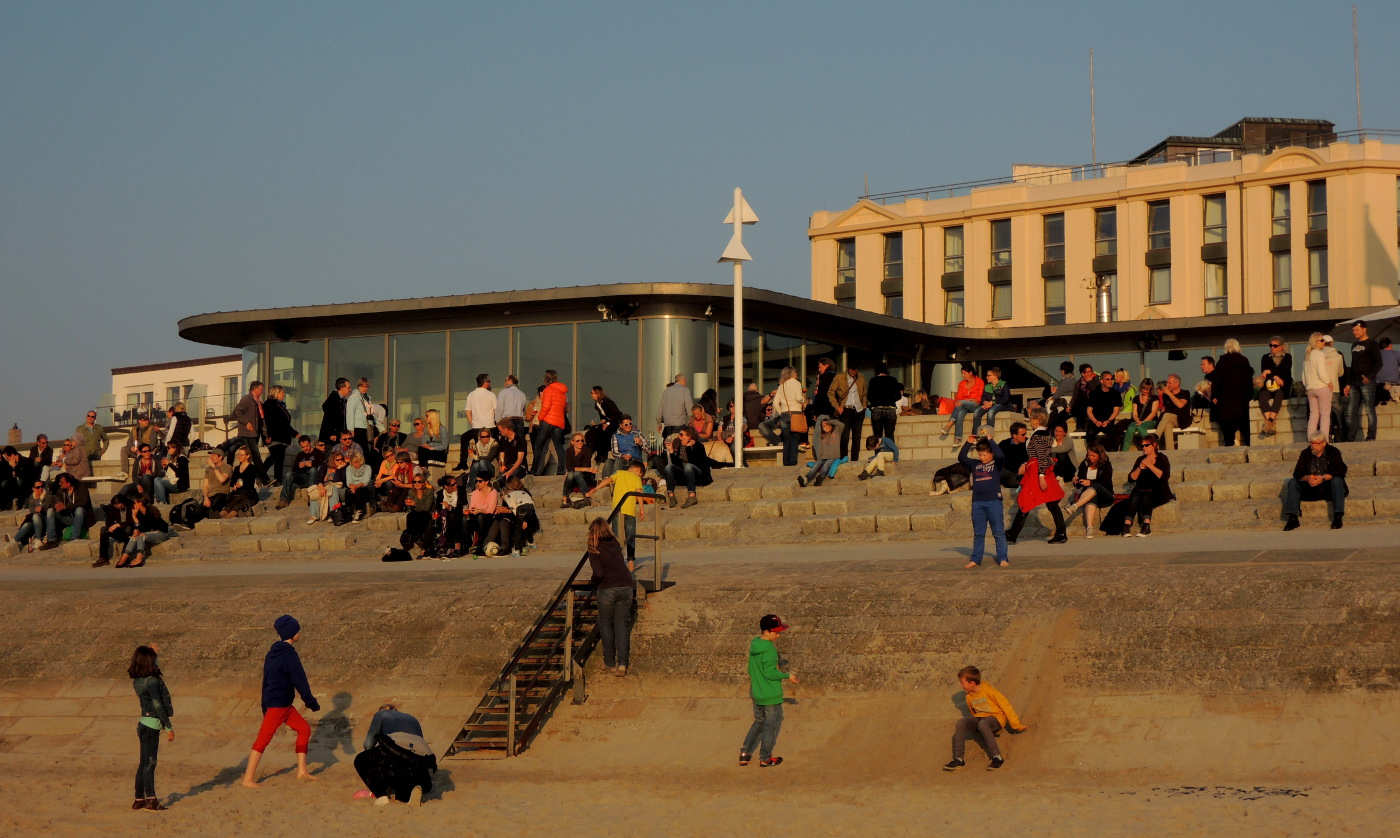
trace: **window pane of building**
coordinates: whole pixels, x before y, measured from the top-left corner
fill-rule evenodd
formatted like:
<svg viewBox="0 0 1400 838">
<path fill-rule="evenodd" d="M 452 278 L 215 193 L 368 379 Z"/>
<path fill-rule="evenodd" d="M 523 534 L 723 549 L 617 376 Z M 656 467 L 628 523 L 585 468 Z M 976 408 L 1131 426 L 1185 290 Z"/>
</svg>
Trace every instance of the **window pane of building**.
<svg viewBox="0 0 1400 838">
<path fill-rule="evenodd" d="M 1149 304 L 1154 305 L 1170 304 L 1171 300 L 1171 270 L 1169 266 L 1151 268 L 1149 275 Z"/>
<path fill-rule="evenodd" d="M 438 410 L 444 433 L 450 433 L 450 423 L 446 392 L 446 349 L 444 331 L 418 334 L 402 334 L 389 336 L 392 370 L 390 407 L 389 416 L 400 419 L 406 428 L 414 417 L 422 417 L 428 409 Z"/>
<path fill-rule="evenodd" d="M 1286 235 L 1290 233 L 1290 214 L 1291 198 L 1289 185 L 1283 184 L 1272 187 L 1271 194 L 1271 208 L 1272 220 L 1271 235 Z"/>
<path fill-rule="evenodd" d="M 1169 201 L 1160 201 L 1148 204 L 1148 215 L 1149 249 L 1170 249 L 1170 222 Z"/>
<path fill-rule="evenodd" d="M 1228 312 L 1228 306 L 1225 265 L 1216 263 L 1204 263 L 1205 301 L 1204 314 L 1223 314 Z"/>
<path fill-rule="evenodd" d="M 1112 207 L 1095 209 L 1095 256 L 1116 255 L 1116 208 Z"/>
<path fill-rule="evenodd" d="M 1328 253 L 1327 248 L 1316 248 L 1308 250 L 1309 262 L 1309 306 L 1325 305 L 1329 302 L 1328 283 Z"/>
<path fill-rule="evenodd" d="M 577 336 L 578 348 L 578 397 L 572 400 L 576 405 L 573 421 L 574 427 L 582 427 L 595 421 L 596 413 L 590 395 L 592 385 L 602 386 L 623 412 L 631 414 L 636 418 L 638 414 L 638 334 L 640 321 L 635 320 L 625 323 L 616 321 L 579 323 Z M 732 357 L 721 359 L 721 363 L 732 365 Z M 722 327 L 721 332 L 732 333 L 732 327 Z"/>
<path fill-rule="evenodd" d="M 720 324 L 718 331 L 718 366 L 717 375 L 718 405 L 722 410 L 733 397 L 733 324 Z M 760 334 L 757 330 L 744 329 L 744 349 L 742 361 L 742 372 L 745 388 L 751 383 L 758 382 L 760 392 L 769 392 L 776 383 L 776 377 L 766 384 L 757 380 L 761 371 L 758 363 Z M 619 400 L 619 405 L 625 412 L 630 409 Z M 582 333 L 580 333 L 580 347 L 582 347 Z"/>
<path fill-rule="evenodd" d="M 387 384 L 384 365 L 385 355 L 385 336 L 381 335 L 339 339 L 330 339 L 329 344 L 329 375 L 332 382 L 335 378 L 344 377 L 350 381 L 353 389 L 361 376 L 370 379 L 370 397 L 375 402 L 388 402 Z M 447 423 L 447 418 L 444 414 L 442 422 Z"/>
<path fill-rule="evenodd" d="M 891 316 L 903 317 L 903 299 L 902 295 L 887 295 L 884 299 L 885 304 L 884 313 Z"/>
<path fill-rule="evenodd" d="M 853 238 L 838 240 L 837 283 L 855 282 L 855 242 Z"/>
<path fill-rule="evenodd" d="M 324 339 L 301 342 L 271 343 L 268 383 L 282 385 L 286 391 L 286 404 L 291 415 L 293 427 L 300 433 L 317 436 L 322 418 L 321 405 L 329 391 L 326 379 L 325 355 L 326 345 Z M 192 417 L 196 415 L 192 405 L 187 408 Z"/>
<path fill-rule="evenodd" d="M 649 318 L 642 321 L 642 352 L 647 361 L 644 367 L 648 374 L 642 382 L 642 393 L 638 396 L 643 408 L 642 415 L 646 417 L 643 429 L 649 432 L 656 431 L 662 392 L 676 374 L 686 374 L 690 391 L 697 399 L 707 389 L 715 387 L 714 352 L 714 322 L 676 318 Z M 765 365 L 771 359 L 765 352 Z M 660 363 L 655 362 L 657 358 L 665 359 Z"/>
<path fill-rule="evenodd" d="M 505 377 L 508 373 L 509 330 L 504 327 L 486 329 L 454 330 L 451 334 L 450 353 L 452 412 L 450 433 L 457 437 L 470 428 L 466 418 L 466 400 L 469 393 L 476 388 L 476 376 L 482 372 L 491 375 L 493 392 L 499 393 L 506 385 Z M 526 387 L 523 382 L 520 389 L 527 393 L 527 401 L 535 395 L 533 387 Z"/>
<path fill-rule="evenodd" d="M 995 320 L 1008 319 L 1012 317 L 1012 285 L 992 285 L 992 310 L 991 319 Z"/>
<path fill-rule="evenodd" d="M 964 270 L 964 246 L 963 226 L 944 228 L 945 273 L 957 272 Z"/>
<path fill-rule="evenodd" d="M 1203 228 L 1203 240 L 1206 244 L 1226 242 L 1226 200 L 1223 194 L 1205 196 L 1204 201 Z"/>
<path fill-rule="evenodd" d="M 1053 277 L 1044 279 L 1045 307 L 1045 324 L 1050 325 L 1059 325 L 1065 323 L 1065 281 L 1063 277 Z"/>
<path fill-rule="evenodd" d="M 945 293 L 945 325 L 961 325 L 965 323 L 964 298 L 962 289 L 955 291 L 949 291 Z"/>
<path fill-rule="evenodd" d="M 993 267 L 1008 266 L 1012 264 L 1011 243 L 1011 223 L 1009 219 L 991 221 L 991 263 Z"/>
<path fill-rule="evenodd" d="M 1044 248 L 1044 261 L 1059 261 L 1064 259 L 1064 213 L 1053 213 L 1043 216 Z"/>
<path fill-rule="evenodd" d="M 903 277 L 902 260 L 902 251 L 903 233 L 894 233 L 884 235 L 884 279 L 897 279 Z"/>
<path fill-rule="evenodd" d="M 569 388 L 568 397 L 571 406 L 577 400 L 573 380 L 573 324 L 568 324 L 521 327 L 514 328 L 514 367 L 528 400 L 533 400 L 543 382 L 545 371 L 551 369 L 555 370 L 559 381 Z"/>
<path fill-rule="evenodd" d="M 1272 262 L 1272 273 L 1273 307 L 1277 309 L 1287 309 L 1292 307 L 1291 292 L 1291 252 L 1274 252 Z"/>
<path fill-rule="evenodd" d="M 1308 183 L 1308 231 L 1327 230 L 1327 198 L 1325 181 L 1313 181 Z"/>
<path fill-rule="evenodd" d="M 258 343 L 243 347 L 242 352 L 242 380 L 250 386 L 252 381 L 262 379 L 263 374 L 262 367 L 264 344 Z M 246 386 L 240 389 L 247 390 Z M 169 408 L 168 402 L 165 407 Z"/>
</svg>

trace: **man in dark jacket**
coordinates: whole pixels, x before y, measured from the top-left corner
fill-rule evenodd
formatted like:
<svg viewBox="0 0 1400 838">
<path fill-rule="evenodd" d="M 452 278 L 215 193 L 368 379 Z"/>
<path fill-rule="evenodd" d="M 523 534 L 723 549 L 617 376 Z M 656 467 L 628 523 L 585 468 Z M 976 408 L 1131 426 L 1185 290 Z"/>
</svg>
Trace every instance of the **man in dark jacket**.
<svg viewBox="0 0 1400 838">
<path fill-rule="evenodd" d="M 1210 375 L 1212 400 L 1215 406 L 1214 417 L 1219 429 L 1219 444 L 1226 447 L 1233 446 L 1238 432 L 1241 447 L 1248 447 L 1250 443 L 1249 409 L 1255 391 L 1253 384 L 1254 370 L 1245 356 L 1241 353 L 1238 341 L 1232 338 L 1225 341 L 1224 350 Z"/>
<path fill-rule="evenodd" d="M 601 386 L 593 385 L 590 394 L 595 408 L 596 420 L 587 428 L 585 436 L 588 446 L 595 454 L 596 461 L 601 462 L 606 459 L 611 439 L 621 421 L 623 413 L 614 400 L 609 397 Z"/>
<path fill-rule="evenodd" d="M 1309 444 L 1300 454 L 1291 477 L 1285 482 L 1282 509 L 1286 522 L 1283 529 L 1287 531 L 1299 528 L 1302 501 L 1330 500 L 1332 507 L 1331 529 L 1341 529 L 1343 521 L 1347 491 L 1345 479 L 1347 467 L 1338 448 L 1328 444 L 1326 435 L 1319 433 L 1310 437 Z"/>
<path fill-rule="evenodd" d="M 895 430 L 898 413 L 897 404 L 902 395 L 903 385 L 890 375 L 885 364 L 878 364 L 875 369 L 875 374 L 869 382 L 866 393 L 868 406 L 870 411 L 871 431 L 872 436 L 895 438 Z"/>
<path fill-rule="evenodd" d="M 299 438 L 299 450 L 292 459 L 292 467 L 283 483 L 276 509 L 288 507 L 298 488 L 308 488 L 319 481 L 321 474 L 321 468 L 325 461 L 325 453 L 313 447 L 313 440 L 308 436 L 304 435 Z"/>
<path fill-rule="evenodd" d="M 746 387 L 743 399 L 742 413 L 744 418 L 745 430 L 751 434 L 757 431 L 765 418 L 765 397 L 759 390 L 757 382 L 749 381 Z"/>
<path fill-rule="evenodd" d="M 1365 321 L 1358 321 L 1352 325 L 1353 342 L 1349 375 L 1344 390 L 1347 400 L 1347 424 L 1351 441 L 1361 440 L 1361 410 L 1364 404 L 1368 419 L 1368 428 L 1365 440 L 1372 441 L 1376 439 L 1376 393 L 1377 377 L 1382 365 L 1382 355 L 1377 342 L 1369 337 Z"/>
<path fill-rule="evenodd" d="M 262 398 L 264 388 L 262 381 L 253 381 L 250 385 L 249 390 L 236 406 L 233 415 L 237 428 L 236 442 L 227 448 L 231 454 L 239 447 L 246 447 L 249 451 L 255 479 L 266 483 L 267 478 L 259 448 L 264 436 L 264 426 Z"/>
<path fill-rule="evenodd" d="M 45 542 L 40 549 L 45 550 L 53 549 L 61 545 L 61 528 L 71 525 L 75 539 L 82 537 L 88 527 L 96 520 L 88 490 L 81 480 L 65 473 L 58 477 L 59 488 L 54 505 L 47 511 Z"/>
<path fill-rule="evenodd" d="M 280 484 L 285 480 L 286 464 L 289 459 L 288 450 L 296 436 L 289 411 L 285 402 L 285 389 L 274 384 L 262 405 L 265 437 L 268 443 L 269 454 L 268 461 L 272 468 L 272 479 L 275 484 Z M 376 463 L 372 468 L 378 468 Z"/>
<path fill-rule="evenodd" d="M 30 493 L 29 488 L 37 477 L 37 473 L 31 476 L 29 464 L 13 446 L 5 446 L 0 455 L 0 511 L 8 511 L 14 508 L 22 508 L 23 503 Z"/>
<path fill-rule="evenodd" d="M 350 382 L 344 377 L 336 379 L 335 387 L 328 395 L 322 405 L 323 417 L 319 433 L 319 439 L 324 442 L 330 442 L 333 437 L 337 438 L 346 431 L 346 401 L 350 392 Z"/>
<path fill-rule="evenodd" d="M 829 403 L 829 391 L 836 377 L 834 362 L 829 358 L 823 357 L 818 360 L 816 384 L 812 396 L 809 400 L 805 409 L 810 427 L 815 427 L 817 416 L 830 414 L 831 409 Z M 817 432 L 813 432 L 814 440 Z"/>
</svg>

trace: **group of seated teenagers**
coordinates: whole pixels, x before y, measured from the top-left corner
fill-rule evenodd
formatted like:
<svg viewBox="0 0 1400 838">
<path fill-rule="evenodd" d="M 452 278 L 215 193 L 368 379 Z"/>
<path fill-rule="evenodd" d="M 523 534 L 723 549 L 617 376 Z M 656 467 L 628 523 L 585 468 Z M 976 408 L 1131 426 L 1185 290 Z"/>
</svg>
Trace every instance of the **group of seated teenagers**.
<svg viewBox="0 0 1400 838">
<path fill-rule="evenodd" d="M 513 557 L 522 557 L 532 548 L 540 527 L 533 500 L 518 474 L 507 478 L 503 490 L 488 476 L 445 474 L 438 481 L 438 488 L 435 492 L 426 469 L 419 467 L 413 472 L 405 500 L 407 512 L 405 527 L 399 538 L 403 550 L 421 549 L 420 558 L 443 558 L 496 556 L 507 553 Z M 461 484 L 471 481 L 471 487 Z"/>
</svg>

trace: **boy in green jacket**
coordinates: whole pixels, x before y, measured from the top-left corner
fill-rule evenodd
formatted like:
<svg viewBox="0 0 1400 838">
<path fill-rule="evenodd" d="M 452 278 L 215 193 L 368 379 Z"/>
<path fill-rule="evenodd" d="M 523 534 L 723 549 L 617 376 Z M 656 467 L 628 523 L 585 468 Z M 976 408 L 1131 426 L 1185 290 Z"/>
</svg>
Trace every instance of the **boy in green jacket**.
<svg viewBox="0 0 1400 838">
<path fill-rule="evenodd" d="M 779 660 L 775 642 L 788 627 L 776 614 L 768 614 L 760 619 L 760 635 L 751 641 L 748 657 L 748 669 L 754 713 L 754 720 L 741 746 L 739 766 L 749 765 L 755 745 L 759 745 L 759 767 L 772 767 L 782 764 L 783 758 L 771 756 L 783 719 L 783 680 L 788 679 L 794 684 L 799 683 L 794 673 L 779 671 Z"/>
</svg>

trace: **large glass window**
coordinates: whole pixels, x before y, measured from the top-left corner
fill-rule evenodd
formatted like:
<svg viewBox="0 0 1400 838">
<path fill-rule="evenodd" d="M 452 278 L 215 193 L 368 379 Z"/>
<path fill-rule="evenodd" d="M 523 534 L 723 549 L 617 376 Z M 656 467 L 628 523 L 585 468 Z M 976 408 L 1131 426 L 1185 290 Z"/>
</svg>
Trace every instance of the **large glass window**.
<svg viewBox="0 0 1400 838">
<path fill-rule="evenodd" d="M 733 396 L 733 331 L 732 324 L 720 324 L 718 331 L 717 405 L 722 411 Z M 766 384 L 758 381 L 759 370 L 759 332 L 747 329 L 744 332 L 744 349 L 742 361 L 742 371 L 745 387 L 750 383 L 758 382 L 760 392 L 768 392 L 776 382 L 776 378 Z"/>
<path fill-rule="evenodd" d="M 1149 269 L 1149 305 L 1163 305 L 1171 303 L 1171 266 L 1163 266 Z"/>
<path fill-rule="evenodd" d="M 331 380 L 342 377 L 350 381 L 353 389 L 361 377 L 369 378 L 370 384 L 370 396 L 373 401 L 388 403 L 388 383 L 385 377 L 385 335 L 371 336 L 329 340 L 329 373 Z"/>
<path fill-rule="evenodd" d="M 390 347 L 392 371 L 392 395 L 389 403 L 390 417 L 399 418 L 407 428 L 412 418 L 424 416 L 428 409 L 438 410 L 445 433 L 450 433 L 450 421 L 446 393 L 446 349 L 444 331 L 418 334 L 399 334 L 390 336 Z"/>
<path fill-rule="evenodd" d="M 1324 230 L 1328 229 L 1327 216 L 1327 204 L 1326 181 L 1312 181 L 1307 184 L 1308 192 L 1308 231 Z"/>
<path fill-rule="evenodd" d="M 1203 206 L 1203 241 L 1206 244 L 1218 243 L 1227 241 L 1226 222 L 1226 197 L 1222 194 L 1204 196 Z"/>
<path fill-rule="evenodd" d="M 1064 216 L 1062 212 L 1043 215 L 1044 261 L 1062 261 L 1065 257 L 1064 234 Z"/>
<path fill-rule="evenodd" d="M 590 395 L 592 386 L 601 386 L 609 397 L 613 399 L 624 413 L 638 416 L 638 342 L 639 320 L 626 322 L 583 322 L 578 324 L 577 398 L 571 400 L 575 411 L 573 417 L 574 428 L 594 423 L 596 415 Z"/>
<path fill-rule="evenodd" d="M 962 226 L 944 228 L 944 273 L 960 272 L 964 270 L 964 231 Z"/>
<path fill-rule="evenodd" d="M 945 292 L 945 325 L 963 325 L 965 321 L 964 294 L 962 288 Z"/>
<path fill-rule="evenodd" d="M 1063 276 L 1045 278 L 1044 282 L 1045 304 L 1045 325 L 1060 325 L 1065 323 L 1065 280 Z"/>
<path fill-rule="evenodd" d="M 837 284 L 855 282 L 856 276 L 855 238 L 838 239 L 837 270 Z"/>
<path fill-rule="evenodd" d="M 1273 309 L 1288 309 L 1292 307 L 1291 292 L 1291 252 L 1286 251 L 1272 253 L 1272 281 Z"/>
<path fill-rule="evenodd" d="M 264 374 L 262 369 L 263 355 L 265 344 L 259 343 L 243 347 L 242 353 L 242 381 L 250 383 L 255 380 L 262 380 Z M 176 399 L 171 398 L 172 402 Z M 167 408 L 171 405 L 167 404 Z"/>
<path fill-rule="evenodd" d="M 1115 207 L 1103 207 L 1095 210 L 1095 256 L 1116 255 L 1116 243 L 1117 235 Z"/>
<path fill-rule="evenodd" d="M 991 319 L 996 320 L 1010 319 L 1012 315 L 1012 286 L 1009 284 L 991 285 L 992 292 Z"/>
<path fill-rule="evenodd" d="M 498 393 L 506 386 L 505 378 L 508 371 L 509 340 L 507 327 L 485 329 L 455 330 L 450 335 L 450 357 L 452 404 L 450 433 L 457 436 L 468 430 L 469 424 L 466 420 L 466 397 L 476 386 L 476 376 L 482 372 L 491 375 L 493 390 Z M 523 381 L 520 388 L 527 393 L 527 400 L 535 395 L 533 386 L 527 387 Z"/>
<path fill-rule="evenodd" d="M 883 279 L 901 279 L 903 275 L 902 247 L 903 237 L 902 233 L 885 234 L 883 238 L 884 250 L 884 266 Z"/>
<path fill-rule="evenodd" d="M 1329 301 L 1328 276 L 1328 252 L 1326 247 L 1309 249 L 1308 253 L 1309 263 L 1309 306 L 1326 306 Z"/>
<path fill-rule="evenodd" d="M 996 267 L 1010 266 L 1012 262 L 1011 227 L 1010 218 L 991 221 L 991 266 Z"/>
<path fill-rule="evenodd" d="M 1226 278 L 1226 265 L 1217 263 L 1204 263 L 1204 314 L 1223 314 L 1228 313 L 1228 300 Z"/>
<path fill-rule="evenodd" d="M 1148 248 L 1154 250 L 1169 249 L 1171 245 L 1170 218 L 1170 205 L 1168 201 L 1156 201 L 1148 204 Z"/>
<path fill-rule="evenodd" d="M 902 294 L 892 294 L 884 296 L 884 314 L 896 317 L 903 317 L 903 298 Z"/>
<path fill-rule="evenodd" d="M 573 379 L 573 324 L 519 327 L 514 328 L 514 368 L 528 399 L 534 399 L 543 381 L 545 370 L 555 369 L 559 380 L 569 388 L 568 398 L 571 406 L 577 401 Z"/>
<path fill-rule="evenodd" d="M 1271 190 L 1271 214 L 1272 218 L 1271 235 L 1286 235 L 1290 233 L 1291 227 L 1291 198 L 1290 187 L 1287 183 L 1273 186 Z"/>
<path fill-rule="evenodd" d="M 302 342 L 271 343 L 268 382 L 285 387 L 287 407 L 291 415 L 293 427 L 300 433 L 315 437 L 319 431 L 322 417 L 321 405 L 329 391 L 326 379 L 325 353 L 326 345 L 324 339 Z"/>
</svg>

